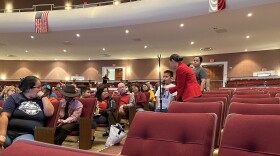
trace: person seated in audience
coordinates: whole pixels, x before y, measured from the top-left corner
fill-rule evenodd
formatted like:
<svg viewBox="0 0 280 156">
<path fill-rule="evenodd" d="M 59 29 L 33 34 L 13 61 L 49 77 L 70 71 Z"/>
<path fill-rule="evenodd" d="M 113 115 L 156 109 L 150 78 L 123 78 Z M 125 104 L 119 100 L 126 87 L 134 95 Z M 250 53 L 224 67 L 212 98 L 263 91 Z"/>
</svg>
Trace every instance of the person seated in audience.
<svg viewBox="0 0 280 156">
<path fill-rule="evenodd" d="M 142 85 L 142 88 L 143 92 L 149 92 L 150 97 L 149 98 L 149 106 L 150 110 L 154 110 L 155 108 L 155 103 L 156 101 L 154 91 L 151 90 L 149 86 L 148 88 L 148 86 L 146 83 Z"/>
<path fill-rule="evenodd" d="M 90 88 L 86 87 L 82 88 L 81 89 L 81 98 L 90 98 L 91 94 L 91 92 Z"/>
<path fill-rule="evenodd" d="M 78 92 L 77 94 L 73 85 L 65 85 L 60 91 L 64 98 L 60 101 L 62 105 L 61 104 L 61 108 L 59 112 L 59 116 L 57 128 L 55 134 L 55 144 L 60 145 L 62 145 L 63 142 L 66 138 L 69 133 L 73 131 L 79 130 L 79 119 L 81 115 L 83 107 L 82 103 L 74 98 L 79 96 Z"/>
<path fill-rule="evenodd" d="M 147 100 L 145 94 L 142 92 L 141 91 L 140 86 L 136 84 L 133 84 L 132 86 L 132 90 L 136 99 L 135 100 L 135 105 L 137 113 L 139 111 L 144 111 L 144 105 L 148 104 L 147 103 Z"/>
<path fill-rule="evenodd" d="M 7 147 L 17 140 L 22 139 L 27 139 L 34 140 L 34 135 L 33 137 L 35 127 L 44 127 L 46 122 L 46 117 L 49 117 L 53 115 L 54 109 L 53 105 L 51 103 L 41 90 L 41 82 L 37 77 L 33 76 L 28 76 L 20 80 L 19 88 L 23 92 L 19 93 L 16 93 L 8 97 L 8 98 L 3 105 L 3 111 L 0 117 L 0 146 Z"/>
<path fill-rule="evenodd" d="M 193 63 L 189 63 L 186 65 L 192 69 L 194 69 L 195 68 Z"/>
<path fill-rule="evenodd" d="M 135 99 L 133 94 L 128 92 L 126 89 L 126 87 L 124 83 L 119 83 L 118 86 L 118 91 L 121 97 L 119 105 L 120 105 L 119 108 L 119 113 L 121 117 L 128 117 L 129 107 L 134 107 L 135 103 Z"/>
<path fill-rule="evenodd" d="M 5 86 L 5 87 L 1 93 L 0 98 L 0 100 L 4 100 L 4 101 L 11 95 L 15 93 L 15 91 L 16 91 L 14 86 Z"/>
<path fill-rule="evenodd" d="M 168 91 L 163 88 L 168 88 L 176 86 L 170 82 L 172 82 L 173 74 L 174 73 L 170 70 L 166 70 L 165 72 L 164 70 L 163 81 L 163 86 L 159 87 L 158 88 L 155 95 L 156 97 L 156 112 L 161 112 L 160 107 L 160 89 L 163 89 L 161 90 L 162 108 L 162 112 L 167 112 L 168 110 L 169 104 L 173 101 L 174 101 L 177 94 L 177 92 L 172 93 L 172 94 Z"/>
<path fill-rule="evenodd" d="M 52 102 L 58 102 L 58 100 L 56 98 L 52 97 L 51 98 L 52 91 L 52 87 L 51 86 L 47 84 L 48 85 L 44 85 L 42 88 L 43 93 L 44 91 L 44 95 L 48 97 L 51 103 Z"/>
<path fill-rule="evenodd" d="M 58 91 L 62 88 L 58 87 L 53 87 L 52 90 L 52 92 L 56 94 L 57 97 L 55 98 L 62 98 L 64 96 Z"/>
<path fill-rule="evenodd" d="M 94 125 L 99 124 L 108 124 L 108 128 L 106 132 L 106 133 L 103 134 L 103 136 L 108 136 L 109 134 L 109 129 L 111 125 L 110 120 L 109 122 L 108 117 L 110 113 L 112 114 L 114 119 L 116 120 L 117 117 L 114 116 L 114 112 L 116 109 L 116 104 L 113 98 L 109 95 L 108 88 L 103 86 L 99 86 L 97 89 L 96 95 L 97 101 L 96 110 L 93 122 L 94 122 Z"/>
</svg>

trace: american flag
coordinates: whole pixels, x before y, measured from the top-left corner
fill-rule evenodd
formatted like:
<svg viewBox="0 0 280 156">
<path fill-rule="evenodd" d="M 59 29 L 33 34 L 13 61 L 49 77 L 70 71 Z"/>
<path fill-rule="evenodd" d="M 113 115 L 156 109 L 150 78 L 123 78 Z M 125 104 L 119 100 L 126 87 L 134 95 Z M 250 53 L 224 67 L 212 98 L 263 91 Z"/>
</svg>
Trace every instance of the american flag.
<svg viewBox="0 0 280 156">
<path fill-rule="evenodd" d="M 209 0 L 209 12 L 216 12 L 222 10 L 226 8 L 226 0 Z"/>
<path fill-rule="evenodd" d="M 38 33 L 44 33 L 48 32 L 48 17 L 49 11 L 45 11 L 43 12 L 36 12 L 35 19 L 35 32 Z"/>
</svg>

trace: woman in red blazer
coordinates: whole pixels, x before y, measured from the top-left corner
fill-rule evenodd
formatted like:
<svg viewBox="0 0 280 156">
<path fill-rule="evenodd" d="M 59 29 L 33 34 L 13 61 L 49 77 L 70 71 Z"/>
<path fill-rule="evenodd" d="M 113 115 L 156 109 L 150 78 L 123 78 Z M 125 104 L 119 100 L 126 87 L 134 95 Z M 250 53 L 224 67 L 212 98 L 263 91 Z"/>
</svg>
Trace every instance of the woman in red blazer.
<svg viewBox="0 0 280 156">
<path fill-rule="evenodd" d="M 186 100 L 192 97 L 197 97 L 201 95 L 202 94 L 201 91 L 200 87 L 196 80 L 196 77 L 192 69 L 187 66 L 186 64 L 182 63 L 183 58 L 181 57 L 177 54 L 172 54 L 169 59 L 170 66 L 175 69 L 176 69 L 176 77 L 175 82 L 176 80 L 176 86 L 166 89 L 171 93 L 178 91 L 177 92 L 177 96 L 176 100 L 179 101 L 188 101 Z"/>
</svg>

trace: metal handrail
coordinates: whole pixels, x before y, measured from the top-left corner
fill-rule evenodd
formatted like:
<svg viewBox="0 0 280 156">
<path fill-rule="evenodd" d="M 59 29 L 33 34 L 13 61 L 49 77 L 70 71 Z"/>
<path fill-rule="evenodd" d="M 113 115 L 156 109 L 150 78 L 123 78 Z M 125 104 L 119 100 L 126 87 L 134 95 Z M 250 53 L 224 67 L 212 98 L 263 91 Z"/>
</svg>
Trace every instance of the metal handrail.
<svg viewBox="0 0 280 156">
<path fill-rule="evenodd" d="M 37 11 L 37 7 L 48 6 L 50 6 L 50 10 L 48 10 L 48 11 L 59 10 L 65 10 L 66 6 L 56 6 L 53 4 L 39 4 L 37 5 L 33 5 L 32 8 L 13 9 L 8 11 L 5 9 L 0 9 L 0 13 L 5 13 L 22 12 L 30 12 Z M 85 8 L 101 6 L 108 5 L 114 5 L 115 0 L 110 0 L 112 1 L 109 1 L 93 3 L 81 4 L 68 6 L 72 9 L 76 9 Z M 127 2 L 133 2 L 140 1 L 142 0 L 130 0 Z M 120 4 L 124 3 L 128 3 L 126 2 L 121 2 L 120 0 Z M 41 10 L 43 11 L 47 11 L 47 10 Z"/>
</svg>

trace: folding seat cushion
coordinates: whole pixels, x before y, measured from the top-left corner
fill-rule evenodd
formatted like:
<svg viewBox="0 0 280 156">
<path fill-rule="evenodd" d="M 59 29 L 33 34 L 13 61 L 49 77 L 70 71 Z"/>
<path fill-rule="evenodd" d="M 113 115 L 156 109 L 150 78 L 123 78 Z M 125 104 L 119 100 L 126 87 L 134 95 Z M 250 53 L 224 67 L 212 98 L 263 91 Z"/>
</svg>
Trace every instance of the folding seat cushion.
<svg viewBox="0 0 280 156">
<path fill-rule="evenodd" d="M 217 116 L 216 132 L 215 143 L 215 148 L 218 147 L 218 143 L 219 141 L 222 123 L 222 121 L 224 114 L 223 103 L 217 102 L 210 102 L 196 103 L 186 102 L 182 102 L 173 101 L 170 105 L 168 111 L 168 113 L 215 113 Z"/>
<path fill-rule="evenodd" d="M 270 94 L 245 94 L 243 95 L 235 94 L 234 93 L 233 98 L 270 98 L 271 97 Z"/>
<path fill-rule="evenodd" d="M 232 102 L 229 108 L 228 114 L 232 114 L 234 113 L 239 114 L 256 115 L 280 115 L 280 105 L 276 104 L 254 104 Z"/>
<path fill-rule="evenodd" d="M 108 154 L 99 153 L 88 151 L 75 149 L 51 144 L 44 143 L 35 141 L 27 140 L 21 139 L 23 140 L 19 140 L 14 143 L 8 148 L 1 152 L 0 153 L 1 156 L 24 156 L 22 155 L 31 156 L 79 156 L 111 156 Z"/>
<path fill-rule="evenodd" d="M 274 96 L 276 97 L 280 97 L 280 93 L 278 93 Z"/>
<path fill-rule="evenodd" d="M 264 104 L 279 104 L 280 102 L 279 98 L 233 98 L 231 99 L 231 103 L 233 102 L 248 103 Z"/>
<path fill-rule="evenodd" d="M 280 147 L 279 149 L 280 141 L 280 134 L 279 136 L 280 128 L 280 115 L 248 115 L 232 114 L 228 116 L 224 130 L 222 140 L 220 145 L 219 150 L 218 156 L 280 156 Z"/>
<path fill-rule="evenodd" d="M 130 129 L 121 153 L 122 155 L 141 156 L 150 156 L 154 155 L 167 156 L 173 155 L 180 156 L 207 156 L 211 155 L 213 149 L 215 133 L 216 115 L 209 113 L 169 113 L 147 112 L 138 112 L 135 117 Z"/>
</svg>

